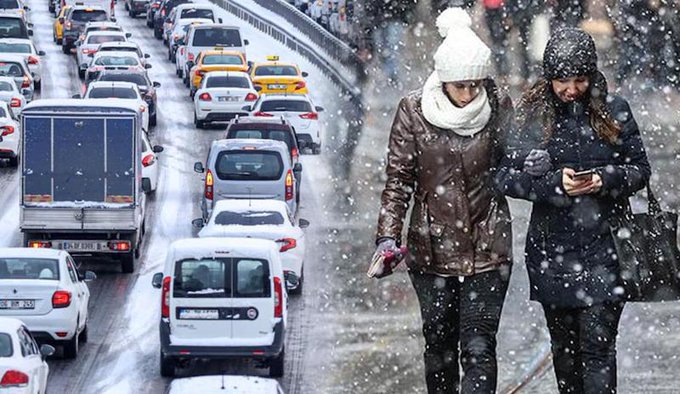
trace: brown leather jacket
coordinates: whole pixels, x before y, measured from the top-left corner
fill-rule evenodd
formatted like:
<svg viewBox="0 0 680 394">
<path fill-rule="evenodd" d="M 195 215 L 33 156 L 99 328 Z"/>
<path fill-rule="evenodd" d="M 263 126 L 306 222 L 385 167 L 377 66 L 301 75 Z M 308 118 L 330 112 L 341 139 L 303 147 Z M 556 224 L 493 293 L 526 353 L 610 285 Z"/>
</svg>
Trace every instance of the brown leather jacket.
<svg viewBox="0 0 680 394">
<path fill-rule="evenodd" d="M 401 241 L 403 223 L 413 194 L 415 201 L 411 215 L 407 241 L 410 255 L 407 261 L 410 269 L 447 276 L 468 276 L 497 269 L 503 264 L 510 263 L 512 255 L 512 243 L 510 213 L 505 198 L 494 191 L 493 176 L 502 156 L 503 136 L 507 131 L 513 115 L 513 105 L 508 95 L 499 98 L 493 81 L 487 80 L 485 84 L 492 109 L 492 116 L 486 127 L 472 137 L 459 136 L 452 131 L 438 128 L 425 120 L 421 107 L 422 91 L 413 92 L 400 101 L 390 133 L 386 184 L 382 194 L 377 237 L 391 237 Z"/>
</svg>

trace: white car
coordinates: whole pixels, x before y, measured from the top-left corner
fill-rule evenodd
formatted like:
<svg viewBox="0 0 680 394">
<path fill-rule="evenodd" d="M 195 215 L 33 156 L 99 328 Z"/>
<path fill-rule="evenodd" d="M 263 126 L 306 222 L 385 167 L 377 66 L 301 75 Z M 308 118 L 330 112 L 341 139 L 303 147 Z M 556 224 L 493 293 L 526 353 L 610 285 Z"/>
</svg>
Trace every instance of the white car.
<svg viewBox="0 0 680 394">
<path fill-rule="evenodd" d="M 27 23 L 31 22 L 29 13 L 30 9 L 23 0 L 2 0 L 0 3 L 0 12 L 6 14 L 13 14 L 20 15 Z"/>
<path fill-rule="evenodd" d="M 201 376 L 173 379 L 166 394 L 191 394 L 195 393 L 208 394 L 242 393 L 255 394 L 285 394 L 282 388 L 276 380 L 267 378 L 251 376 L 216 375 Z M 228 387 L 227 391 L 222 387 Z"/>
<path fill-rule="evenodd" d="M 5 76 L 12 77 L 23 95 L 29 103 L 33 99 L 35 88 L 34 81 L 27 60 L 24 56 L 18 54 L 4 53 L 0 52 L 0 76 Z"/>
<path fill-rule="evenodd" d="M 175 62 L 176 61 L 175 56 L 177 49 L 178 51 L 179 43 L 183 41 L 190 26 L 196 24 L 213 23 L 210 19 L 191 18 L 189 19 L 180 19 L 174 26 L 168 37 L 168 60 Z M 177 63 L 176 68 L 177 70 Z"/>
<path fill-rule="evenodd" d="M 263 94 L 252 109 L 252 116 L 263 116 L 267 117 L 276 116 L 283 116 L 289 121 L 295 130 L 298 137 L 299 144 L 301 148 L 310 148 L 314 154 L 319 154 L 321 150 L 321 136 L 322 132 L 318 114 L 325 109 L 319 106 L 314 105 L 309 96 L 301 94 Z"/>
<path fill-rule="evenodd" d="M 134 42 L 128 41 L 126 42 L 109 42 L 101 44 L 97 49 L 97 53 L 104 52 L 126 52 L 135 53 L 139 58 L 144 67 L 147 63 L 147 59 L 151 56 L 147 53 L 143 53 L 139 45 Z"/>
<path fill-rule="evenodd" d="M 114 99 L 127 100 L 139 106 L 142 116 L 142 127 L 145 131 L 149 132 L 149 110 L 148 105 L 144 100 L 137 85 L 130 82 L 122 82 L 94 81 L 89 84 L 83 98 L 88 99 L 103 99 L 107 100 Z"/>
<path fill-rule="evenodd" d="M 189 77 L 189 72 L 193 66 L 201 51 L 208 50 L 220 50 L 239 51 L 246 55 L 245 46 L 249 45 L 248 39 L 242 39 L 239 27 L 213 23 L 192 25 L 187 32 L 185 39 L 185 49 L 182 54 L 179 64 L 179 68 L 183 70 L 183 75 L 185 84 L 188 88 L 190 84 Z"/>
<path fill-rule="evenodd" d="M 143 145 L 142 160 L 142 181 L 145 182 L 148 178 L 149 186 L 148 193 L 154 193 L 157 187 L 159 174 L 159 167 L 157 153 L 163 152 L 163 147 L 158 145 L 151 146 L 147 136 L 143 133 L 142 138 Z"/>
<path fill-rule="evenodd" d="M 184 360 L 200 358 L 224 359 L 235 358 L 251 359 L 269 366 L 269 376 L 280 377 L 284 374 L 285 353 L 284 348 L 287 317 L 287 293 L 284 287 L 284 277 L 277 244 L 270 240 L 239 238 L 194 238 L 174 241 L 168 249 L 163 271 L 153 275 L 152 286 L 161 289 L 160 344 L 160 372 L 163 377 L 174 376 L 177 364 L 182 365 Z"/>
<path fill-rule="evenodd" d="M 26 104 L 26 98 L 22 95 L 17 86 L 14 78 L 4 76 L 0 76 L 0 101 L 3 101 L 8 104 L 15 118 L 18 118 L 21 111 Z"/>
<path fill-rule="evenodd" d="M 221 200 L 217 202 L 207 223 L 198 234 L 198 238 L 211 237 L 239 237 L 265 239 L 275 241 L 280 247 L 280 252 L 284 275 L 287 280 L 287 288 L 291 293 L 300 294 L 302 290 L 305 254 L 306 250 L 305 237 L 303 229 L 309 226 L 309 221 L 300 218 L 296 226 L 295 220 L 286 203 L 278 200 L 254 200 Z M 194 225 L 198 227 L 202 226 L 203 218 L 194 220 Z"/>
<path fill-rule="evenodd" d="M 183 19 L 202 19 L 207 20 L 211 23 L 220 23 L 222 22 L 221 18 L 216 18 L 216 7 L 210 4 L 186 3 L 188 4 L 179 4 L 173 8 L 163 24 L 162 38 L 165 43 L 169 44 L 170 35 L 176 25 Z"/>
<path fill-rule="evenodd" d="M 206 123 L 231 120 L 237 115 L 246 116 L 249 112 L 242 110 L 244 106 L 254 103 L 259 96 L 247 73 L 232 71 L 210 71 L 202 79 L 199 88 L 194 95 L 194 121 L 197 128 L 203 128 Z"/>
<path fill-rule="evenodd" d="M 86 70 L 89 66 L 94 56 L 98 51 L 100 45 L 109 42 L 123 42 L 127 41 L 125 33 L 113 31 L 94 31 L 87 34 L 85 38 L 76 45 L 76 62 L 78 65 L 78 72 L 80 77 L 83 78 Z"/>
<path fill-rule="evenodd" d="M 86 23 L 86 24 L 80 36 L 79 37 L 78 41 L 82 42 L 89 33 L 96 31 L 111 31 L 124 32 L 123 28 L 115 22 L 107 21 L 94 21 Z M 126 38 L 130 38 L 133 35 L 130 33 L 126 33 Z"/>
<path fill-rule="evenodd" d="M 97 53 L 85 73 L 85 81 L 88 83 L 96 79 L 100 72 L 104 70 L 124 70 L 128 71 L 135 70 L 142 70 L 151 68 L 151 64 L 143 64 L 141 60 L 136 53 L 126 52 L 104 52 L 100 53 Z"/>
<path fill-rule="evenodd" d="M 16 318 L 24 323 L 38 342 L 63 345 L 65 358 L 76 358 L 80 341 L 87 342 L 88 307 L 90 294 L 85 281 L 93 280 L 96 276 L 88 270 L 84 275 L 79 273 L 72 258 L 65 250 L 37 248 L 0 248 L 0 316 Z"/>
<path fill-rule="evenodd" d="M 23 55 L 26 59 L 29 69 L 34 80 L 35 89 L 40 89 L 42 77 L 42 61 L 41 57 L 45 56 L 45 51 L 38 51 L 33 43 L 30 39 L 5 38 L 0 40 L 0 53 L 14 53 Z"/>
<path fill-rule="evenodd" d="M 6 102 L 0 102 L 0 159 L 8 159 L 10 167 L 17 167 L 19 162 L 19 144 L 21 136 L 20 122 L 8 106 Z"/>
<path fill-rule="evenodd" d="M 47 393 L 47 380 L 50 368 L 44 359 L 53 354 L 55 350 L 52 346 L 44 344 L 39 347 L 27 328 L 21 321 L 17 319 L 0 317 L 0 392 L 7 393 L 25 393 Z"/>
</svg>

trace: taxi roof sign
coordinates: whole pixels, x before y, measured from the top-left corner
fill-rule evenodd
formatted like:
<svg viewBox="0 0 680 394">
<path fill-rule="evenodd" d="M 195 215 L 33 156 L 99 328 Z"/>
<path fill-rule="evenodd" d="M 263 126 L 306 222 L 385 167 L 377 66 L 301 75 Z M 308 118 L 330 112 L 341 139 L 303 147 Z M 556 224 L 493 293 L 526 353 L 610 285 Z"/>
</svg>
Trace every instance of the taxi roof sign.
<svg viewBox="0 0 680 394">
<path fill-rule="evenodd" d="M 280 59 L 278 55 L 270 55 L 265 57 L 269 61 L 278 61 Z"/>
</svg>

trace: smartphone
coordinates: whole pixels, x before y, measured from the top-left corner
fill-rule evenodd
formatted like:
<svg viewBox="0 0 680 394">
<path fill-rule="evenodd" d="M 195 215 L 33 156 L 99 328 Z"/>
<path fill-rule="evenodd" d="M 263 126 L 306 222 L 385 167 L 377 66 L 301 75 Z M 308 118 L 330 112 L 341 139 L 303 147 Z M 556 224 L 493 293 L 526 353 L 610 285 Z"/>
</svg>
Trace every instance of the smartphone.
<svg viewBox="0 0 680 394">
<path fill-rule="evenodd" d="M 591 170 L 588 170 L 577 172 L 573 175 L 572 179 L 579 181 L 588 181 L 592 179 L 592 176 L 594 172 L 591 168 Z"/>
</svg>

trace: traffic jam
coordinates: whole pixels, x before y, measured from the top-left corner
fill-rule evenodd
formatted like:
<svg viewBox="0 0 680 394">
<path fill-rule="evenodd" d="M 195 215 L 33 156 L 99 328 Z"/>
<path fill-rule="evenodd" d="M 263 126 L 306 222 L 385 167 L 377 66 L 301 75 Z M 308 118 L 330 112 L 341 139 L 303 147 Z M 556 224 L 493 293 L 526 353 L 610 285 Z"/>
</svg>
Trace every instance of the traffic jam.
<svg viewBox="0 0 680 394">
<path fill-rule="evenodd" d="M 52 362 L 77 359 L 92 337 L 93 287 L 99 281 L 97 267 L 112 269 L 115 275 L 142 275 L 146 248 L 161 210 L 154 207 L 160 190 L 172 171 L 189 172 L 202 183 L 185 207 L 200 214 L 184 225 L 193 236 L 167 241 L 160 268 L 144 286 L 153 288 L 154 297 L 145 304 L 148 310 L 157 310 L 157 373 L 163 378 L 181 377 L 169 382 L 168 392 L 188 392 L 221 376 L 192 376 L 182 371 L 194 360 L 224 361 L 245 359 L 257 366 L 251 376 L 231 376 L 230 384 L 240 392 L 250 392 L 250 386 L 274 393 L 284 392 L 277 380 L 285 375 L 287 323 L 289 299 L 302 296 L 305 281 L 306 229 L 311 223 L 299 216 L 305 197 L 301 156 L 322 154 L 323 108 L 312 101 L 306 79 L 309 75 L 290 59 L 275 53 L 253 58 L 247 55 L 254 43 L 213 3 L 177 0 L 48 0 L 52 41 L 42 36 L 42 47 L 53 46 L 59 49 L 47 53 L 36 46 L 31 7 L 22 0 L 0 0 L 0 153 L 0 167 L 18 175 L 20 246 L 0 248 L 0 392 L 46 393 Z M 164 143 L 172 139 L 171 133 L 188 133 L 190 129 L 158 127 L 175 122 L 170 117 L 178 109 L 159 106 L 173 78 L 179 78 L 196 133 L 207 133 L 201 156 L 179 168 L 162 163 L 172 157 Z M 64 56 L 75 78 L 76 94 L 48 92 L 46 76 Z M 123 15 L 167 50 L 167 59 L 153 57 L 139 37 L 139 28 L 128 32 L 117 20 Z M 176 75 L 150 73 L 160 62 L 168 62 Z"/>
</svg>

